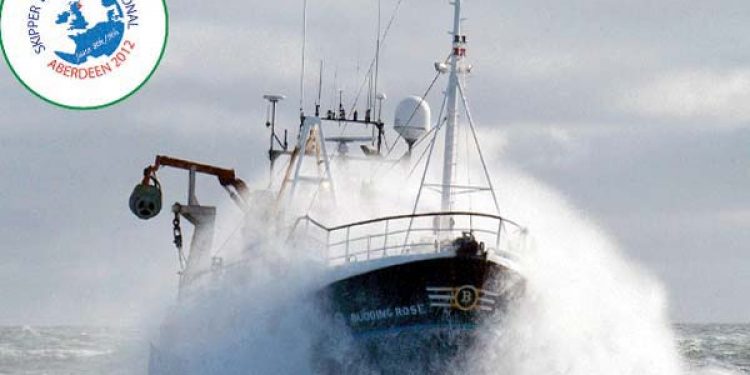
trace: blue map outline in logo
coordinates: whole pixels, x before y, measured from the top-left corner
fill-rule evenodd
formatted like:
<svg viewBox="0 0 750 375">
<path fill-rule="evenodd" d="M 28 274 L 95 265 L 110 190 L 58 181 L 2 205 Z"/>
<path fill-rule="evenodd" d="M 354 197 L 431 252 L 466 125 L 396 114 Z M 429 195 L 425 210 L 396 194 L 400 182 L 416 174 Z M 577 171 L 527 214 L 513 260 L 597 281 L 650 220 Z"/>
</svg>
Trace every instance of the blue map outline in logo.
<svg viewBox="0 0 750 375">
<path fill-rule="evenodd" d="M 72 32 L 67 36 L 74 41 L 76 48 L 74 53 L 55 51 L 56 55 L 67 62 L 76 65 L 80 65 L 86 62 L 89 57 L 111 56 L 118 48 L 123 38 L 125 26 L 122 20 L 123 12 L 117 0 L 101 0 L 101 4 L 106 8 L 113 7 L 107 11 L 108 21 L 98 23 L 92 27 L 87 29 L 89 24 L 80 10 L 81 6 L 79 0 L 69 1 L 69 10 L 60 13 L 56 21 L 58 25 L 65 24 L 69 26 L 67 30 Z"/>
</svg>

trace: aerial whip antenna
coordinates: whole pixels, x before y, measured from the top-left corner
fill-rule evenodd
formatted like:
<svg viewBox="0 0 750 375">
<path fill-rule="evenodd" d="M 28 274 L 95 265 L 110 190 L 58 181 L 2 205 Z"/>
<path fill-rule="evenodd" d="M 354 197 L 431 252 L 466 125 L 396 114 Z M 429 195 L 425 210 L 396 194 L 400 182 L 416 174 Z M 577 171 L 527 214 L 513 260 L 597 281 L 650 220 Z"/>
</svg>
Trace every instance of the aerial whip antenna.
<svg viewBox="0 0 750 375">
<path fill-rule="evenodd" d="M 320 62 L 319 73 L 318 92 L 315 110 L 315 116 L 320 116 L 320 109 L 322 93 L 323 77 L 323 61 L 321 58 Z"/>
<path fill-rule="evenodd" d="M 301 60 L 301 65 L 300 88 L 300 97 L 299 101 L 300 115 L 304 114 L 303 108 L 304 100 L 304 88 L 305 66 L 305 57 L 306 37 L 307 21 L 306 23 L 307 13 L 307 0 L 303 0 L 303 12 L 302 35 Z"/>
<path fill-rule="evenodd" d="M 371 61 L 367 72 L 360 85 L 356 95 L 354 98 L 351 108 L 354 108 L 357 104 L 362 91 L 366 85 L 372 84 L 374 69 L 375 71 L 375 64 L 377 56 L 374 56 Z M 399 0 L 396 5 L 383 32 L 380 35 L 380 50 L 384 46 L 391 28 L 394 22 L 401 5 L 404 0 Z M 373 105 L 375 105 L 376 98 L 373 97 Z M 379 56 L 379 51 L 375 54 Z M 373 88 L 368 86 L 368 90 Z M 374 112 L 377 108 L 373 108 Z M 377 92 L 373 95 L 376 96 Z"/>
<path fill-rule="evenodd" d="M 375 65 L 374 76 L 374 81 L 373 90 L 375 95 L 378 95 L 378 85 L 379 63 L 379 59 L 381 39 L 381 0 L 378 0 L 378 25 L 376 45 Z M 380 101 L 381 105 L 382 107 L 382 101 Z"/>
</svg>

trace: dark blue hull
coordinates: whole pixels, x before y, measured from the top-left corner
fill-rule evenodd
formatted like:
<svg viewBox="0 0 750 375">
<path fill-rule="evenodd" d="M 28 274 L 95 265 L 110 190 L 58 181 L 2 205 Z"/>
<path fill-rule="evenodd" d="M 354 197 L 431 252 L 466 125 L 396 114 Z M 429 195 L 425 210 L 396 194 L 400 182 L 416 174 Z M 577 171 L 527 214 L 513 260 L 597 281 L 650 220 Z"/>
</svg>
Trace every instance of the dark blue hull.
<svg viewBox="0 0 750 375">
<path fill-rule="evenodd" d="M 321 373 L 358 373 L 370 370 L 376 373 L 447 373 L 449 368 L 462 368 L 462 362 L 470 357 L 484 325 L 500 326 L 513 303 L 523 292 L 523 280 L 517 272 L 483 256 L 473 255 L 421 260 L 380 268 L 332 283 L 323 292 L 326 312 L 350 331 L 355 347 L 347 354 L 351 360 L 342 361 L 326 359 L 326 345 L 335 347 L 335 343 L 320 342 Z"/>
</svg>

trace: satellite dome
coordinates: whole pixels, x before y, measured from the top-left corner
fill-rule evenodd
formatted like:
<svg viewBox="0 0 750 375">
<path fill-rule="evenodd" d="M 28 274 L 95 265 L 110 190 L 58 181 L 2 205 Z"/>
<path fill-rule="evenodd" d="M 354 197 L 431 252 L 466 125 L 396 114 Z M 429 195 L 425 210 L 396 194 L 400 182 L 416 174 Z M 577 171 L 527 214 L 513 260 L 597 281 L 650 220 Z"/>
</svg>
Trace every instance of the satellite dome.
<svg viewBox="0 0 750 375">
<path fill-rule="evenodd" d="M 410 146 L 426 133 L 430 129 L 431 115 L 429 105 L 422 98 L 415 96 L 409 96 L 401 101 L 397 106 L 395 112 L 394 125 L 394 129 Z"/>
</svg>

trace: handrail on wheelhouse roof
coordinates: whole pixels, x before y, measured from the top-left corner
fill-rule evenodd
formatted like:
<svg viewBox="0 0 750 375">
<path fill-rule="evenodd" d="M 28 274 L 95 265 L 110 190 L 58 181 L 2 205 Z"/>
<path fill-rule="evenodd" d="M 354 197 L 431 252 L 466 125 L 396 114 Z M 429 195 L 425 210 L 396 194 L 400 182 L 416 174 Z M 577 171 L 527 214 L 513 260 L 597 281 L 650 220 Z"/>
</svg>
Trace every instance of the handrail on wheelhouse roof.
<svg viewBox="0 0 750 375">
<path fill-rule="evenodd" d="M 400 219 L 424 217 L 437 216 L 473 216 L 490 218 L 499 220 L 502 222 L 506 222 L 520 229 L 524 229 L 521 225 L 513 221 L 504 218 L 498 215 L 465 211 L 445 211 L 443 212 L 436 212 L 413 214 L 406 214 L 389 216 L 372 219 L 340 225 L 332 227 L 329 227 L 321 223 L 307 215 L 298 218 L 295 223 L 294 228 L 302 220 L 307 220 L 319 227 L 329 232 L 351 227 L 358 226 L 389 220 L 396 220 Z"/>
</svg>

